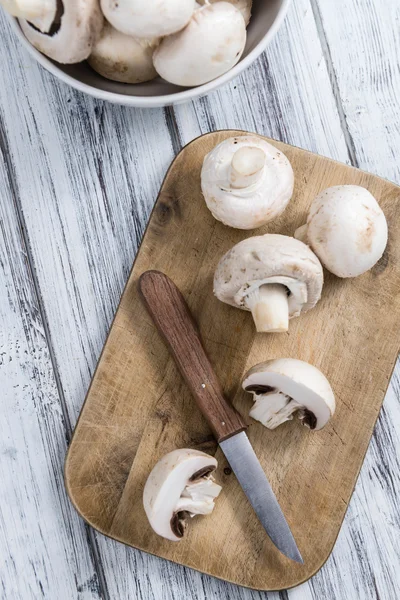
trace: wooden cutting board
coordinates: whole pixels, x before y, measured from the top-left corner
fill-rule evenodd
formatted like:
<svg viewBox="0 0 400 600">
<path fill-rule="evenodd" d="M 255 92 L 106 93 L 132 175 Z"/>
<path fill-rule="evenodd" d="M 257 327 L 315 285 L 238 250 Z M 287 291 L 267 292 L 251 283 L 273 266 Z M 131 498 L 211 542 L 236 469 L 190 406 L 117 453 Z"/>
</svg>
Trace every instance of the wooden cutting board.
<svg viewBox="0 0 400 600">
<path fill-rule="evenodd" d="M 83 518 L 97 530 L 126 544 L 229 581 L 260 590 L 278 590 L 297 585 L 311 577 L 323 565 L 333 548 L 363 461 L 400 346 L 400 188 L 390 182 L 305 151 L 272 140 L 289 157 L 296 175 L 295 194 L 283 216 L 253 233 L 231 229 L 215 221 L 206 207 L 200 191 L 200 172 L 204 155 L 225 138 L 245 132 L 224 131 L 208 134 L 193 141 L 178 155 L 166 176 L 81 413 L 66 461 L 65 482 L 72 502 Z M 138 277 L 147 269 L 161 269 L 179 286 L 198 322 L 204 344 L 226 393 L 246 419 L 253 400 L 239 386 L 245 370 L 259 361 L 280 357 L 294 357 L 313 363 L 328 376 L 337 397 L 337 411 L 331 422 L 321 432 L 311 432 L 294 420 L 271 432 L 255 421 L 250 423 L 248 434 L 283 509 L 304 559 L 304 566 L 290 561 L 277 551 L 263 530 L 222 454 L 140 300 L 137 287 Z M 255 334 L 251 314 L 220 303 L 212 294 L 213 273 L 220 258 L 233 245 L 248 236 L 269 232 L 290 235 L 304 222 L 312 199 L 324 188 L 339 184 L 358 184 L 368 188 L 381 204 L 389 224 L 389 245 L 383 257 L 370 272 L 354 280 L 341 280 L 327 272 L 322 298 L 316 308 L 300 318 L 291 321 L 288 334 Z M 142 490 L 149 472 L 161 455 L 180 447 L 197 448 L 216 455 L 219 463 L 217 478 L 224 488 L 212 516 L 194 518 L 185 537 L 180 543 L 167 542 L 153 533 L 147 522 L 142 504 Z"/>
</svg>

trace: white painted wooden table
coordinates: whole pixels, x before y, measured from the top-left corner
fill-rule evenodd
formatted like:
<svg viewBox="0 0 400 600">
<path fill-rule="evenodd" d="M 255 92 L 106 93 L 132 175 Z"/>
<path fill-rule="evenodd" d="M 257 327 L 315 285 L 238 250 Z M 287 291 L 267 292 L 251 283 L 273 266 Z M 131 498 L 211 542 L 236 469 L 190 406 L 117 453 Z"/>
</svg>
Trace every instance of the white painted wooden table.
<svg viewBox="0 0 400 600">
<path fill-rule="evenodd" d="M 249 71 L 226 87 L 207 98 L 176 108 L 143 111 L 104 104 L 73 91 L 39 68 L 18 45 L 0 14 L 0 293 L 0 561 L 1 599 L 99 600 L 243 599 L 338 600 L 397 600 L 400 596 L 400 380 L 400 364 L 395 372 L 358 483 L 332 556 L 313 580 L 293 590 L 276 594 L 263 594 L 239 588 L 124 547 L 90 530 L 70 507 L 63 485 L 63 464 L 67 446 L 108 329 L 165 171 L 179 149 L 199 134 L 222 128 L 240 128 L 265 134 L 379 174 L 400 183 L 400 0 L 294 0 L 285 24 L 271 47 Z"/>
</svg>

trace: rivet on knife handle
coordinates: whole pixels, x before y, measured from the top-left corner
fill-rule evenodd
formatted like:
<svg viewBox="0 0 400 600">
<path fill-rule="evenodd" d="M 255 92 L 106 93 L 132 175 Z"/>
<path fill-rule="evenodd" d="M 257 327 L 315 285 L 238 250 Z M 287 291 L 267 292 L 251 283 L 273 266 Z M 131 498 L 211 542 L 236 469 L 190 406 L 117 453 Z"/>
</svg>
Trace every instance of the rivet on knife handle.
<svg viewBox="0 0 400 600">
<path fill-rule="evenodd" d="M 171 352 L 197 403 L 219 443 L 238 433 L 245 430 L 247 426 L 240 415 L 224 397 L 221 387 L 202 345 L 197 327 L 194 322 L 185 300 L 177 287 L 166 275 L 157 271 L 147 271 L 140 277 L 139 288 L 146 307 L 158 329 L 168 344 Z"/>
</svg>

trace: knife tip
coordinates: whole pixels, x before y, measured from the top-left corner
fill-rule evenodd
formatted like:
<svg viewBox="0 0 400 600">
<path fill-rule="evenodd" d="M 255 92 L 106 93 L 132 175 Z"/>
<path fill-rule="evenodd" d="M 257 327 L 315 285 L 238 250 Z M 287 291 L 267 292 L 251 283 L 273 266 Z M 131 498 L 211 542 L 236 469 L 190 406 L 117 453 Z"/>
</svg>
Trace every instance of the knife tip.
<svg viewBox="0 0 400 600">
<path fill-rule="evenodd" d="M 304 561 L 301 554 L 297 547 L 294 550 L 293 548 L 293 552 L 287 555 L 288 557 L 289 558 L 296 562 L 300 564 L 304 564 Z"/>
</svg>

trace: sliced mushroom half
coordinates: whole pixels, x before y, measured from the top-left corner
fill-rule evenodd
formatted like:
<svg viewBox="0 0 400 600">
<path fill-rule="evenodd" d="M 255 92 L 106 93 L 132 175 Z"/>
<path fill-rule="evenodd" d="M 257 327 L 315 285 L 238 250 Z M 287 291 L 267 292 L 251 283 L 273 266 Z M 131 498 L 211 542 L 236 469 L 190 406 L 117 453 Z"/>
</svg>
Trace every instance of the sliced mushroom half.
<svg viewBox="0 0 400 600">
<path fill-rule="evenodd" d="M 220 1 L 213 5 L 207 4 L 196 9 L 186 27 L 177 33 L 164 38 L 154 54 L 154 64 L 159 75 L 169 82 L 181 86 L 197 86 L 206 83 L 227 72 L 239 61 L 244 49 L 246 41 L 246 27 L 241 14 L 233 5 L 226 2 Z"/>
<path fill-rule="evenodd" d="M 104 77 L 111 80 L 125 83 L 134 84 L 144 82 L 151 80 L 157 76 L 152 59 L 154 49 L 159 42 L 159 39 L 147 40 L 143 38 L 137 39 L 126 35 L 113 28 L 110 24 L 106 23 L 103 30 L 100 38 L 94 47 L 88 61 L 91 67 L 97 72 Z"/>
<path fill-rule="evenodd" d="M 314 365 L 295 359 L 287 358 L 273 360 L 258 364 L 248 371 L 244 378 L 242 386 L 244 390 L 253 394 L 254 398 L 254 405 L 250 412 L 250 416 L 270 429 L 274 429 L 284 422 L 292 419 L 296 413 L 304 425 L 312 430 L 318 430 L 324 427 L 335 411 L 335 396 L 327 379 Z"/>
<path fill-rule="evenodd" d="M 240 229 L 253 229 L 261 226 L 279 216 L 285 209 L 293 194 L 294 176 L 290 162 L 282 152 L 258 136 L 240 136 L 226 139 L 218 145 L 205 157 L 201 175 L 201 187 L 207 206 L 215 218 L 229 226 Z"/>
<path fill-rule="evenodd" d="M 214 480 L 212 474 L 218 466 L 216 459 L 202 452 L 190 449 L 179 449 L 171 452 L 165 456 L 155 465 L 148 478 L 144 488 L 143 499 L 144 508 L 150 524 L 154 531 L 159 535 L 172 541 L 180 541 L 184 535 L 189 518 L 199 514 L 208 515 L 213 511 L 214 503 L 222 488 Z"/>
<path fill-rule="evenodd" d="M 262 236 L 251 237 L 240 242 L 235 246 L 222 258 L 217 267 L 214 278 L 214 292 L 218 299 L 228 304 L 251 312 L 258 332 L 287 332 L 289 318 L 296 317 L 314 307 L 320 298 L 323 284 L 323 270 L 318 258 L 305 244 L 293 238 L 276 234 L 267 234 Z"/>
<path fill-rule="evenodd" d="M 372 268 L 382 256 L 386 247 L 388 239 L 388 229 L 385 216 L 377 201 L 367 189 L 354 185 L 341 185 L 329 188 L 320 193 L 312 203 L 308 216 L 306 225 L 299 228 L 295 233 L 295 237 L 300 239 L 309 244 L 326 268 L 339 277 L 346 278 L 359 276 Z"/>
<path fill-rule="evenodd" d="M 93 47 L 99 37 L 103 27 L 104 19 L 99 6 L 98 0 L 86 0 L 82 2 L 78 0 L 63 0 L 62 4 L 59 4 L 55 19 L 47 33 L 42 33 L 36 26 L 25 20 L 20 20 L 21 27 L 26 37 L 35 48 L 50 58 L 62 64 L 71 64 L 80 62 L 87 59 L 91 53 Z"/>
</svg>

